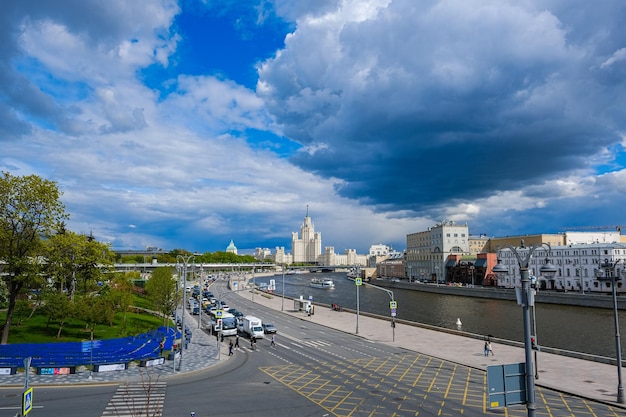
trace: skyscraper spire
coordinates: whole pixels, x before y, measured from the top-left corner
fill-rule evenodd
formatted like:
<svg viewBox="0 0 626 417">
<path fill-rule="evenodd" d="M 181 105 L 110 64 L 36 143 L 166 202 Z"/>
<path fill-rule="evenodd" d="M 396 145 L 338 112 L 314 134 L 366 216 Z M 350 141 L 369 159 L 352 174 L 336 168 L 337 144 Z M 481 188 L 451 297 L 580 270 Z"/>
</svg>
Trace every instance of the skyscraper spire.
<svg viewBox="0 0 626 417">
<path fill-rule="evenodd" d="M 308 211 L 309 209 L 308 203 L 306 206 L 306 216 L 304 217 L 309 217 Z"/>
</svg>

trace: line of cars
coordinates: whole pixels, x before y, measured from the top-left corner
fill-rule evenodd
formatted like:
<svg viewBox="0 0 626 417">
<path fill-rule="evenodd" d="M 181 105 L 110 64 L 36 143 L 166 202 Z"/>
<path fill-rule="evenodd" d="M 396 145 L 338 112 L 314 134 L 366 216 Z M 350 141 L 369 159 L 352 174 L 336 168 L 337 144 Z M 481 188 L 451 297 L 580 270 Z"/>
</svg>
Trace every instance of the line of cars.
<svg viewBox="0 0 626 417">
<path fill-rule="evenodd" d="M 248 316 L 234 308 L 230 308 L 224 300 L 217 300 L 212 292 L 205 287 L 201 292 L 198 284 L 189 289 L 192 295 L 189 299 L 189 308 L 192 314 L 199 314 L 201 308 L 206 311 L 210 321 L 212 332 L 220 332 L 224 337 L 239 334 L 250 337 L 261 338 L 266 334 L 275 334 L 277 330 L 273 323 L 265 322 L 255 317 Z"/>
<path fill-rule="evenodd" d="M 226 310 L 213 309 L 208 312 L 210 319 L 212 332 L 218 331 L 224 336 L 232 336 L 238 334 L 251 338 L 263 338 L 265 334 L 275 334 L 277 330 L 273 323 L 264 322 L 257 317 L 246 315 L 234 308 L 230 308 Z"/>
</svg>

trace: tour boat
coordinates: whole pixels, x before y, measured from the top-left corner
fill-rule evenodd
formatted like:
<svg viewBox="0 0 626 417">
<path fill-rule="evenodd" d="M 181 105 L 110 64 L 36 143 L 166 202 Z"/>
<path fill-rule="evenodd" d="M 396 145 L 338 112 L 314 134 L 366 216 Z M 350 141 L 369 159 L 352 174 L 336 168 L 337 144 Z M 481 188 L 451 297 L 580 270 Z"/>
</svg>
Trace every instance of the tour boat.
<svg viewBox="0 0 626 417">
<path fill-rule="evenodd" d="M 325 279 L 315 278 L 310 281 L 310 286 L 314 288 L 329 289 L 333 289 L 334 287 L 334 282 L 330 279 Z"/>
</svg>

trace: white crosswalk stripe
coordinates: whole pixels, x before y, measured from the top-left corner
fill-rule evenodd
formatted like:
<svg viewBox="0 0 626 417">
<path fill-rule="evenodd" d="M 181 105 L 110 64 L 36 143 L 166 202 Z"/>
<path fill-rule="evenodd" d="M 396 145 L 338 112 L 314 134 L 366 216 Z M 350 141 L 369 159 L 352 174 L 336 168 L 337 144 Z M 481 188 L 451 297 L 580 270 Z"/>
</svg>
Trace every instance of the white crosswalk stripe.
<svg viewBox="0 0 626 417">
<path fill-rule="evenodd" d="M 328 342 L 320 340 L 312 341 L 310 340 L 306 341 L 302 340 L 299 342 L 308 346 L 315 347 L 322 347 L 331 346 L 332 344 Z"/>
<path fill-rule="evenodd" d="M 142 416 L 161 417 L 164 403 L 166 387 L 166 382 L 139 382 L 120 385 L 103 412 L 102 417 L 114 416 L 117 417 L 131 417 Z"/>
</svg>

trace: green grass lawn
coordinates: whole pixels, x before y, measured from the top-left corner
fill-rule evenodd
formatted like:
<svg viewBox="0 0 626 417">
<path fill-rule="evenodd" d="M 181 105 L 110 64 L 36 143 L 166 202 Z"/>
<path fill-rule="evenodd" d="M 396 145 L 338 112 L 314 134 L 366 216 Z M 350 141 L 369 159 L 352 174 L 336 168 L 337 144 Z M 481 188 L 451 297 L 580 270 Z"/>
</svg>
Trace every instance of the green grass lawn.
<svg viewBox="0 0 626 417">
<path fill-rule="evenodd" d="M 9 335 L 9 343 L 39 343 L 58 342 L 79 341 L 90 340 L 90 331 L 86 329 L 84 321 L 73 319 L 66 321 L 61 332 L 61 337 L 57 338 L 60 323 L 52 321 L 48 326 L 48 317 L 40 314 L 35 313 L 32 318 L 22 317 L 18 324 L 18 318 L 14 316 Z M 134 312 L 120 312 L 116 313 L 113 325 L 100 324 L 95 326 L 94 333 L 94 339 L 104 339 L 119 338 L 148 332 L 166 324 L 162 318 L 141 310 Z M 135 296 L 134 305 L 143 309 L 152 309 L 151 303 L 145 297 Z M 6 311 L 0 311 L 0 318 L 2 325 L 6 320 Z M 170 326 L 175 326 L 170 318 L 166 319 Z"/>
</svg>

